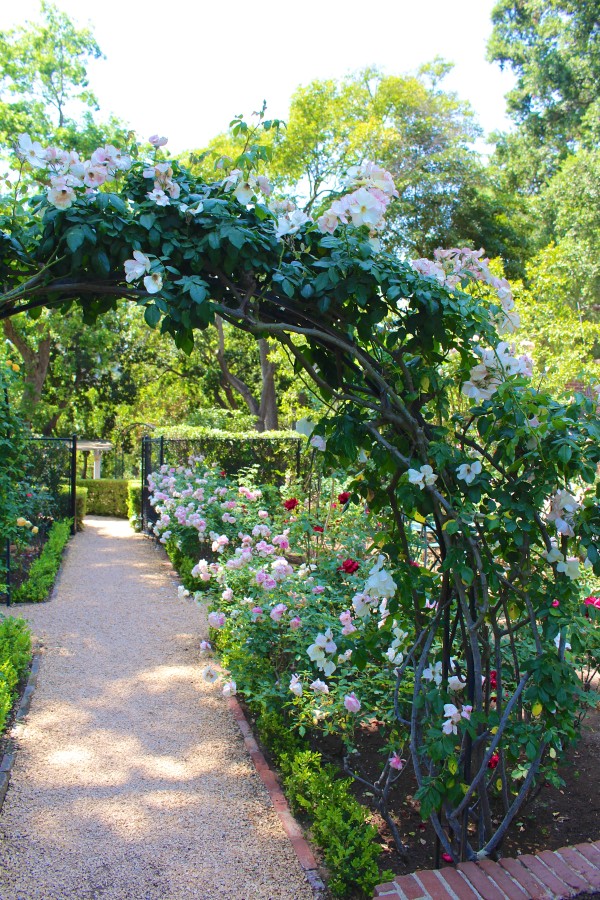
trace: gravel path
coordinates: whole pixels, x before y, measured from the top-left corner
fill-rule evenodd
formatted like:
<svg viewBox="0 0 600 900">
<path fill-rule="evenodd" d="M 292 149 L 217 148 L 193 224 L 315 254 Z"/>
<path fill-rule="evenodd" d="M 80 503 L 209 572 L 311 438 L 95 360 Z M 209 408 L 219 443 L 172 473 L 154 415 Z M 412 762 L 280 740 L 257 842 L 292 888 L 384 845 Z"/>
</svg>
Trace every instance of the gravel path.
<svg viewBox="0 0 600 900">
<path fill-rule="evenodd" d="M 27 722 L 18 737 L 19 751 L 0 822 L 0 900 L 244 900 L 309 900 L 313 897 L 263 786 L 252 765 L 219 688 L 204 681 L 198 644 L 206 632 L 205 614 L 198 606 L 177 597 L 177 585 L 155 549 L 122 520 L 90 517 L 83 532 L 71 541 L 54 600 L 46 604 L 21 606 L 12 612 L 25 616 L 45 648 L 39 680 Z"/>
</svg>

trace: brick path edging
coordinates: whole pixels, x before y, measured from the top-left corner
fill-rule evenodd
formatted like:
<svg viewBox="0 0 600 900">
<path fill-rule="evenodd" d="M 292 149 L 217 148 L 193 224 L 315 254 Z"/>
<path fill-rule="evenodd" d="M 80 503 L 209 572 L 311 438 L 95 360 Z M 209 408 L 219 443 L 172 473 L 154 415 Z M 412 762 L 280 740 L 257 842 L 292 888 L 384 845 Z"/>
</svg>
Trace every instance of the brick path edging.
<svg viewBox="0 0 600 900">
<path fill-rule="evenodd" d="M 375 896 L 376 900 L 477 900 L 564 900 L 576 897 L 580 894 L 600 891 L 600 841 L 562 848 L 556 851 L 543 851 L 536 855 L 524 854 L 514 859 L 501 859 L 498 863 L 486 860 L 477 863 L 469 862 L 434 870 L 424 870 L 398 877 L 393 881 L 377 886 Z"/>
<path fill-rule="evenodd" d="M 291 843 L 307 881 L 317 897 L 321 897 L 321 892 L 325 890 L 325 886 L 319 874 L 318 866 L 310 845 L 303 835 L 301 828 L 291 812 L 276 775 L 268 764 L 254 737 L 250 726 L 242 708 L 235 697 L 230 697 L 228 701 L 229 708 L 239 727 L 247 750 L 253 762 L 257 772 L 269 794 L 271 801 L 286 834 Z"/>
<path fill-rule="evenodd" d="M 0 762 L 0 812 L 1 812 L 8 789 L 11 773 L 15 759 L 17 747 L 15 742 L 24 720 L 29 710 L 33 694 L 36 687 L 40 664 L 41 652 L 38 647 L 33 653 L 30 671 L 25 689 L 20 699 L 12 728 L 10 730 L 4 753 Z"/>
</svg>

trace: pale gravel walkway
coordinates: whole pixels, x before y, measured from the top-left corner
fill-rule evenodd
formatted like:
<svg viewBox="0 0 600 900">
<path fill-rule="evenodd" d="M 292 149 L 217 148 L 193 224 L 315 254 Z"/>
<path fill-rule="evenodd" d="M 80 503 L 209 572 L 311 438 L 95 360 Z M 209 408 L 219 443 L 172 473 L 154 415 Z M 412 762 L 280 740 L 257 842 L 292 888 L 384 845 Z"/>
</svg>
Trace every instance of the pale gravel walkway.
<svg viewBox="0 0 600 900">
<path fill-rule="evenodd" d="M 26 616 L 45 648 L 38 685 L 26 725 L 18 737 L 19 749 L 0 823 L 0 900 L 256 900 L 311 900 L 312 894 L 217 686 L 202 680 L 199 642 L 206 633 L 205 615 L 196 605 L 177 598 L 176 584 L 149 541 L 133 533 L 122 519 L 88 518 L 85 531 L 71 540 L 55 598 L 48 604 L 22 606 L 12 612 Z"/>
</svg>

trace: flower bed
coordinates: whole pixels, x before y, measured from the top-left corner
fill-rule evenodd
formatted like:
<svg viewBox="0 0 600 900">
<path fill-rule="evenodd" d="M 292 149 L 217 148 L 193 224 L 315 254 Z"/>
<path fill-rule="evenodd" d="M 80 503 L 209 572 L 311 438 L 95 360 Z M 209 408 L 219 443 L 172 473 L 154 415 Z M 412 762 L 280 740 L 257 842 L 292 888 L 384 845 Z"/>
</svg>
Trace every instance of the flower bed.
<svg viewBox="0 0 600 900">
<path fill-rule="evenodd" d="M 319 495 L 302 496 L 290 480 L 280 489 L 238 483 L 216 468 L 207 469 L 199 462 L 192 466 L 161 470 L 149 480 L 158 516 L 155 530 L 183 577 L 184 588 L 208 603 L 212 640 L 200 648 L 209 657 L 214 647 L 228 671 L 223 693 L 239 692 L 252 710 L 282 771 L 296 808 L 308 809 L 312 803 L 293 800 L 298 782 L 292 770 L 297 763 L 310 783 L 311 756 L 301 756 L 309 749 L 338 758 L 389 830 L 401 857 L 420 849 L 423 832 L 411 817 L 427 818 L 435 801 L 431 784 L 424 790 L 413 783 L 405 722 L 412 692 L 414 664 L 410 649 L 417 640 L 412 613 L 415 592 L 420 599 L 422 619 L 439 615 L 438 605 L 430 599 L 443 576 L 426 527 L 409 533 L 406 558 L 391 565 L 385 554 L 384 512 L 374 517 L 355 491 L 334 478 L 324 479 Z M 431 713 L 425 737 L 430 754 L 447 759 L 446 778 L 460 784 L 461 747 L 473 735 L 470 704 L 465 696 L 465 661 L 454 658 L 451 672 L 443 672 L 441 648 L 432 647 L 432 661 L 422 672 Z M 592 595 L 583 600 L 569 633 L 564 635 L 571 676 L 564 689 L 577 691 L 575 669 L 585 669 L 589 678 L 598 666 L 600 603 Z M 504 758 L 513 768 L 514 793 L 520 789 L 530 750 L 519 741 L 526 728 L 543 718 L 538 684 L 513 727 L 513 738 Z M 484 681 L 492 730 L 498 720 L 494 699 L 499 688 L 496 669 L 490 668 Z M 496 779 L 499 810 L 502 785 L 495 772 L 502 760 L 492 738 L 485 763 L 491 787 Z M 506 654 L 531 655 L 531 647 L 524 641 L 506 643 Z M 551 745 L 546 776 L 559 784 L 552 764 L 558 752 Z M 208 658 L 204 676 L 211 681 L 221 677 Z M 406 802 L 412 810 L 407 828 L 402 825 Z M 404 778 L 401 804 L 393 787 Z M 565 749 L 571 736 L 562 729 L 559 737 Z M 328 830 L 313 825 L 313 833 L 324 837 Z M 353 876 L 337 886 L 342 896 Z M 369 891 L 368 877 L 355 887 Z"/>
<path fill-rule="evenodd" d="M 18 602 L 41 602 L 47 599 L 54 584 L 61 562 L 64 550 L 71 534 L 72 520 L 55 521 L 50 528 L 47 538 L 38 557 L 32 561 L 26 576 L 13 594 L 13 601 Z"/>
</svg>

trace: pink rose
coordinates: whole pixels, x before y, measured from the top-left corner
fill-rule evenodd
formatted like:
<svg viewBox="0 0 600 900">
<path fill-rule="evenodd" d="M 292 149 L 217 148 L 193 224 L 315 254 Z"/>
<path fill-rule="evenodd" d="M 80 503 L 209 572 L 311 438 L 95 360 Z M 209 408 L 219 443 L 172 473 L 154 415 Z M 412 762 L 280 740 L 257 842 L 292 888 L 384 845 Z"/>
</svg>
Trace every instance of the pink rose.
<svg viewBox="0 0 600 900">
<path fill-rule="evenodd" d="M 271 610 L 270 617 L 274 622 L 279 622 L 284 614 L 287 610 L 287 606 L 282 603 L 278 604 Z"/>
<path fill-rule="evenodd" d="M 361 707 L 360 701 L 359 701 L 354 692 L 352 692 L 344 697 L 344 705 L 347 711 L 354 714 L 358 713 Z"/>
<path fill-rule="evenodd" d="M 226 617 L 224 613 L 220 612 L 211 612 L 208 616 L 208 623 L 211 627 L 216 629 L 220 628 L 224 625 L 226 621 Z"/>
<path fill-rule="evenodd" d="M 399 757 L 398 753 L 394 753 L 389 761 L 390 766 L 395 769 L 399 771 L 403 769 L 406 762 L 405 760 Z"/>
</svg>

